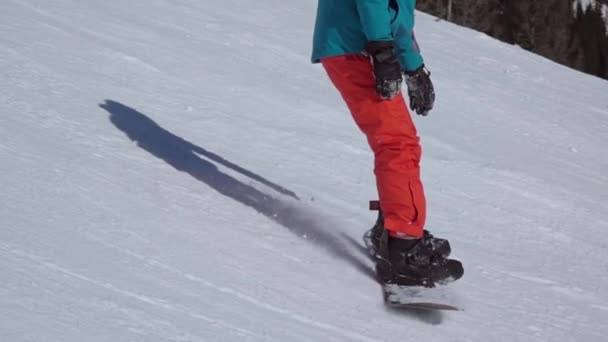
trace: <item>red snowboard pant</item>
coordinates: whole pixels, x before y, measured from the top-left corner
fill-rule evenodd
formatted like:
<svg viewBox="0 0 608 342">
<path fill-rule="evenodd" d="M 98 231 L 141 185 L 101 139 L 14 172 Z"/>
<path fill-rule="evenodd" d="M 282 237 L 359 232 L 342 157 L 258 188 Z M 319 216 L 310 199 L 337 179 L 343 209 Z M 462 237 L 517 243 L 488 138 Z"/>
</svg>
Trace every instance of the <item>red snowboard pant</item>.
<svg viewBox="0 0 608 342">
<path fill-rule="evenodd" d="M 371 63 L 368 57 L 360 55 L 349 55 L 325 58 L 321 61 L 329 77 L 344 99 L 357 125 L 366 136 L 375 157 L 375 174 L 380 203 L 385 219 L 385 227 L 394 234 L 404 233 L 410 236 L 422 237 L 426 216 L 426 204 L 423 187 L 420 178 L 420 167 L 421 149 L 416 129 L 402 95 L 397 96 L 390 100 L 382 100 L 375 91 L 375 80 Z"/>
</svg>

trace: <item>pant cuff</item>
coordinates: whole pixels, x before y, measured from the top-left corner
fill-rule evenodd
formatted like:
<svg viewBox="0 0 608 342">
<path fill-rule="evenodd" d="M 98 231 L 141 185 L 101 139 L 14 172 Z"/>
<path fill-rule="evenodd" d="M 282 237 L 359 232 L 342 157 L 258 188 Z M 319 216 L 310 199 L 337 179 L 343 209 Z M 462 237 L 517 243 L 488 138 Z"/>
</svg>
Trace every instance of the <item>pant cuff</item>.
<svg viewBox="0 0 608 342">
<path fill-rule="evenodd" d="M 406 235 L 419 238 L 423 236 L 423 227 L 415 222 L 413 223 L 406 222 L 402 220 L 398 220 L 387 218 L 385 218 L 384 225 L 386 229 L 392 232 L 397 232 L 406 234 Z"/>
</svg>

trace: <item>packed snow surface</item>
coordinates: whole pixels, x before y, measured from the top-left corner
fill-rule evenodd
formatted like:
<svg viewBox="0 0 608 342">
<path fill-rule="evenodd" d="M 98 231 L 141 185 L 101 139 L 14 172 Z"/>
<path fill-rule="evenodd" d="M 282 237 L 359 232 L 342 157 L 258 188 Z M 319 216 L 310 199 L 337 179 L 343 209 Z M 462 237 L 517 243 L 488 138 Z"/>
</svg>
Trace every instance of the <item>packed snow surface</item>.
<svg viewBox="0 0 608 342">
<path fill-rule="evenodd" d="M 418 13 L 417 35 L 437 90 L 437 103 L 429 118 L 415 117 L 423 143 L 423 177 L 429 204 L 428 230 L 451 241 L 454 256 L 465 264 L 465 276 L 449 287 L 451 301 L 464 310 L 457 312 L 391 312 L 383 306 L 380 287 L 373 279 L 372 264 L 362 248 L 361 235 L 374 223 L 375 213 L 367 211 L 367 201 L 376 198 L 371 152 L 321 67 L 308 64 L 316 1 L 168 0 L 132 1 L 108 0 L 2 0 L 0 10 L 0 340 L 9 342 L 184 341 L 606 341 L 608 322 L 608 82 L 569 69 L 476 32 Z"/>
</svg>

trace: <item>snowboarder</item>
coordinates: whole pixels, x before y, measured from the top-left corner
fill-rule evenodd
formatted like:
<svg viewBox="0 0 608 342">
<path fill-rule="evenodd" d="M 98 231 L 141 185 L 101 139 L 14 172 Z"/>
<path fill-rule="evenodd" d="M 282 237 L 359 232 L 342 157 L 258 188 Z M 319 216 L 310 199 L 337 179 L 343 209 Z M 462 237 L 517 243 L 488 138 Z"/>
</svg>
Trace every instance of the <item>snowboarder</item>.
<svg viewBox="0 0 608 342">
<path fill-rule="evenodd" d="M 401 85 L 404 78 L 407 85 L 410 109 L 425 117 L 433 107 L 435 95 L 429 72 L 425 66 L 413 33 L 415 0 L 319 0 L 314 35 L 312 62 L 322 64 L 332 82 L 342 96 L 359 128 L 366 136 L 375 157 L 375 172 L 379 201 L 379 215 L 377 223 L 366 235 L 369 246 L 375 253 L 377 277 L 385 284 L 432 287 L 459 279 L 463 274 L 462 264 L 458 261 L 449 259 L 450 247 L 448 240 L 436 238 L 424 229 L 426 214 L 425 197 L 420 177 L 420 167 L 421 149 L 417 132 L 401 92 Z"/>
</svg>

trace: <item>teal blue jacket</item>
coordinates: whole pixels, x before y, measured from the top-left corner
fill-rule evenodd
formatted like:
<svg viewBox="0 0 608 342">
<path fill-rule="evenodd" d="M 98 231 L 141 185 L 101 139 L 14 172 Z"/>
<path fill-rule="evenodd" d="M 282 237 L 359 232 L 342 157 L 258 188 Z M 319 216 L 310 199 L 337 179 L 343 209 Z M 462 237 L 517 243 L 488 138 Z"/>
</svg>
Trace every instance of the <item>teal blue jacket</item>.
<svg viewBox="0 0 608 342">
<path fill-rule="evenodd" d="M 395 40 L 395 52 L 404 71 L 412 71 L 417 69 L 424 63 L 413 33 L 414 22 L 415 0 L 319 0 L 313 42 L 312 63 L 318 63 L 323 58 L 327 57 L 358 53 L 363 51 L 368 41 L 384 41 Z"/>
</svg>

